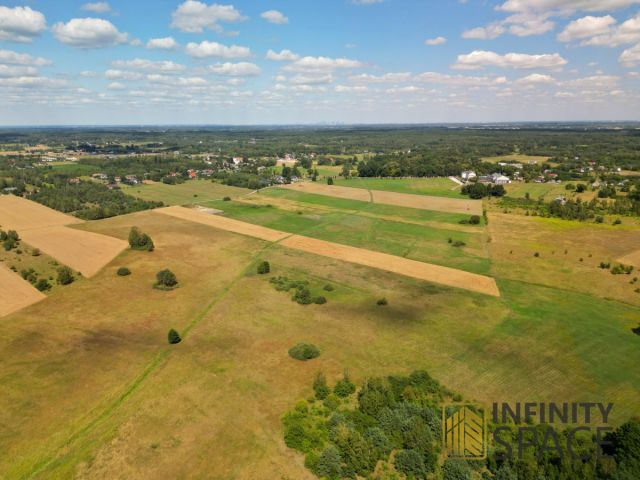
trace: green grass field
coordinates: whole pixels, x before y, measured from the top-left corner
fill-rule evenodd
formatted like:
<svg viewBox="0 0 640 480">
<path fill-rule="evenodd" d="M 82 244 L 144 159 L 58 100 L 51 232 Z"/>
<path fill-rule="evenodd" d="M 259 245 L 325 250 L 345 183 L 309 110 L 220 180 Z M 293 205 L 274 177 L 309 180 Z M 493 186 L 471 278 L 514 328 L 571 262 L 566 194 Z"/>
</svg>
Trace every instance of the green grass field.
<svg viewBox="0 0 640 480">
<path fill-rule="evenodd" d="M 366 376 L 405 373 L 420 367 L 451 388 L 476 401 L 612 401 L 614 424 L 640 412 L 637 398 L 640 387 L 638 336 L 630 331 L 638 322 L 638 307 L 578 291 L 548 286 L 521 279 L 498 278 L 503 297 L 496 298 L 443 287 L 294 250 L 149 212 L 84 224 L 85 229 L 124 238 L 133 224 L 152 236 L 158 248 L 152 253 L 126 251 L 96 277 L 58 291 L 44 301 L 0 321 L 1 352 L 0 439 L 0 477 L 45 479 L 146 478 L 312 479 L 299 456 L 282 442 L 281 415 L 311 393 L 310 384 L 321 369 L 333 383 L 346 367 L 357 384 Z M 309 280 L 315 289 L 331 283 L 326 305 L 300 306 L 268 283 L 272 275 Z M 317 360 L 303 363 L 291 359 L 286 351 L 297 342 L 314 342 L 323 352 Z M 151 288 L 156 271 L 170 267 L 180 280 L 180 287 L 167 293 Z M 170 327 L 183 333 L 184 342 L 170 347 L 165 338 Z M 271 275 L 257 276 L 254 269 L 261 259 L 272 263 Z M 116 277 L 118 266 L 129 266 L 131 277 Z M 495 254 L 491 259 L 499 275 L 503 255 Z M 384 308 L 375 304 L 383 295 L 390 303 Z M 489 226 L 502 222 L 500 215 L 491 216 Z M 511 249 L 527 241 L 514 236 Z M 594 243 L 601 230 L 587 230 Z"/>
<path fill-rule="evenodd" d="M 481 160 L 485 162 L 493 163 L 506 162 L 511 162 L 527 164 L 531 162 L 532 163 L 541 164 L 546 162 L 551 157 L 541 156 L 535 156 L 520 154 L 511 154 L 507 155 L 488 157 L 483 157 Z"/>
<path fill-rule="evenodd" d="M 328 241 L 364 248 L 420 261 L 442 265 L 482 274 L 488 273 L 489 267 L 486 237 L 480 229 L 464 231 L 448 229 L 446 223 L 436 227 L 433 223 L 425 225 L 395 221 L 384 218 L 359 214 L 354 211 L 330 211 L 302 206 L 297 210 L 278 208 L 272 205 L 220 201 L 208 202 L 206 206 L 223 210 L 226 216 L 250 223 L 256 224 L 287 232 L 301 234 Z M 465 242 L 465 247 L 455 247 L 448 243 L 449 238 Z M 388 207 L 388 217 L 394 217 L 391 213 L 395 207 Z"/>
<path fill-rule="evenodd" d="M 339 177 L 334 180 L 335 185 L 358 188 L 389 191 L 393 192 L 456 198 L 467 198 L 460 193 L 460 186 L 447 178 L 442 177 L 434 178 L 416 178 L 408 179 L 402 178 L 398 179 L 394 178 L 372 178 L 354 177 L 347 179 Z"/>
<path fill-rule="evenodd" d="M 335 210 L 350 212 L 366 213 L 379 216 L 389 216 L 405 220 L 445 223 L 458 225 L 461 220 L 468 219 L 468 215 L 454 213 L 440 212 L 381 204 L 373 204 L 373 203 L 315 194 L 305 193 L 283 188 L 270 188 L 261 190 L 258 196 L 251 199 L 253 200 L 257 197 L 288 200 L 301 205 L 323 207 Z"/>
<path fill-rule="evenodd" d="M 124 193 L 146 200 L 161 201 L 168 205 L 184 205 L 213 200 L 223 199 L 225 196 L 234 197 L 238 197 L 250 193 L 250 190 L 242 188 L 224 185 L 206 180 L 190 180 L 181 184 L 173 185 L 168 185 L 161 182 L 141 184 L 129 187 L 123 185 L 122 189 Z"/>
</svg>

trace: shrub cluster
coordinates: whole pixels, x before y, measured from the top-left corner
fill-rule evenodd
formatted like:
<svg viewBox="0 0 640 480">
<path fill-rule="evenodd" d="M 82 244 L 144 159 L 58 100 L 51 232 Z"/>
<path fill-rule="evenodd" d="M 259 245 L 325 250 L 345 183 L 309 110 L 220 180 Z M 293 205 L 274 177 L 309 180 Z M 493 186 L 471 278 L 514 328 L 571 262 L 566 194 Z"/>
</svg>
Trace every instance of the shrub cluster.
<svg viewBox="0 0 640 480">
<path fill-rule="evenodd" d="M 279 276 L 270 278 L 270 282 L 277 291 L 286 291 L 295 290 L 292 296 L 292 300 L 302 305 L 308 305 L 314 303 L 319 305 L 327 303 L 326 297 L 319 295 L 314 296 L 310 290 L 308 281 L 296 280 L 292 280 L 284 276 Z M 328 290 L 326 285 L 323 290 L 328 291 L 332 291 L 333 287 Z"/>
<path fill-rule="evenodd" d="M 20 240 L 19 236 L 16 231 L 12 230 L 6 231 L 0 230 L 0 240 L 3 244 L 3 248 L 7 251 L 9 251 L 17 247 Z"/>
<path fill-rule="evenodd" d="M 150 252 L 154 250 L 154 244 L 151 238 L 146 234 L 139 231 L 137 227 L 132 227 L 128 238 L 129 244 L 132 250 L 148 251 Z"/>
</svg>

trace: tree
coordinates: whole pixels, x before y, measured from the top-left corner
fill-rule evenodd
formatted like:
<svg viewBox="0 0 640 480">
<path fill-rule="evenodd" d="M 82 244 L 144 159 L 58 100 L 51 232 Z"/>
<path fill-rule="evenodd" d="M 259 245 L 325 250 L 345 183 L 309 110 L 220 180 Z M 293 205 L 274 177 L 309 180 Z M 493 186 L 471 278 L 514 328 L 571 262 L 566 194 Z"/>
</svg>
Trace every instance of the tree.
<svg viewBox="0 0 640 480">
<path fill-rule="evenodd" d="M 66 266 L 62 266 L 57 271 L 57 283 L 61 285 L 67 285 L 72 283 L 75 279 L 72 270 Z"/>
<path fill-rule="evenodd" d="M 469 465 L 466 461 L 462 460 L 457 460 L 447 459 L 444 464 L 443 469 L 443 480 L 472 480 L 472 471 Z"/>
<path fill-rule="evenodd" d="M 316 465 L 315 472 L 319 477 L 331 480 L 337 480 L 342 478 L 342 461 L 339 450 L 333 445 L 329 445 L 322 453 L 319 458 Z"/>
<path fill-rule="evenodd" d="M 166 269 L 157 273 L 156 277 L 157 281 L 155 287 L 163 289 L 170 289 L 175 287 L 178 283 L 177 279 L 174 273 L 167 269 Z"/>
<path fill-rule="evenodd" d="M 316 398 L 322 400 L 326 398 L 330 392 L 325 376 L 322 372 L 318 372 L 315 378 L 313 386 Z"/>
<path fill-rule="evenodd" d="M 427 471 L 425 466 L 423 457 L 417 451 L 409 449 L 410 450 L 400 450 L 395 457 L 395 462 L 394 460 L 395 467 L 399 472 L 404 473 L 408 478 L 422 479 L 426 478 Z"/>
<path fill-rule="evenodd" d="M 117 275 L 120 276 L 127 276 L 131 274 L 131 272 L 129 268 L 125 267 L 120 267 L 117 271 Z"/>
<path fill-rule="evenodd" d="M 168 333 L 168 340 L 169 344 L 177 344 L 181 342 L 181 337 L 177 331 L 173 329 L 170 329 Z"/>
<path fill-rule="evenodd" d="M 333 179 L 334 178 L 330 177 L 328 178 L 327 179 L 327 185 L 333 185 L 334 183 Z"/>
<path fill-rule="evenodd" d="M 130 247 L 134 250 L 148 251 L 150 252 L 154 250 L 154 244 L 151 238 L 146 234 L 140 232 L 137 227 L 132 227 L 129 234 L 129 239 L 128 237 Z"/>
<path fill-rule="evenodd" d="M 351 381 L 347 370 L 345 370 L 343 374 L 343 378 L 337 382 L 334 388 L 334 392 L 338 397 L 345 398 L 354 393 L 357 387 Z"/>
<path fill-rule="evenodd" d="M 270 265 L 268 261 L 263 261 L 258 265 L 257 269 L 257 273 L 262 275 L 263 274 L 271 273 L 270 272 Z"/>
</svg>

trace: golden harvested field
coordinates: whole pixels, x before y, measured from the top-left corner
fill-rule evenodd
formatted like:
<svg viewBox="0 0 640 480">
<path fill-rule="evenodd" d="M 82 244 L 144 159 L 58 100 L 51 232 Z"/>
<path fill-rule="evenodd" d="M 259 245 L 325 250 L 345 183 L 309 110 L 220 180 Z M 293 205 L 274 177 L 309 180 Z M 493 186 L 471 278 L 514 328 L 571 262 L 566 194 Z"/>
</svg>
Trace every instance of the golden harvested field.
<svg viewBox="0 0 640 480">
<path fill-rule="evenodd" d="M 13 195 L 0 195 L 0 228 L 5 230 L 12 229 L 21 233 L 26 230 L 34 228 L 41 228 L 53 226 L 59 226 L 83 223 L 83 221 L 77 218 L 57 211 L 35 202 Z"/>
<path fill-rule="evenodd" d="M 494 296 L 500 296 L 496 281 L 492 278 L 455 269 L 421 262 L 374 251 L 311 238 L 279 231 L 240 221 L 226 218 L 218 215 L 211 215 L 198 210 L 181 207 L 169 207 L 155 211 L 164 214 L 269 241 L 276 242 L 283 246 L 335 259 L 379 269 L 419 279 Z"/>
<path fill-rule="evenodd" d="M 268 228 L 228 218 L 218 215 L 212 215 L 196 209 L 192 209 L 184 207 L 175 206 L 155 210 L 156 212 L 182 219 L 207 225 L 231 232 L 237 233 L 272 242 L 280 241 L 291 234 L 282 232 Z"/>
<path fill-rule="evenodd" d="M 28 230 L 19 233 L 26 242 L 45 252 L 60 262 L 81 273 L 86 277 L 90 277 L 94 275 L 117 256 L 128 246 L 128 242 L 111 237 L 62 226 Z"/>
<path fill-rule="evenodd" d="M 475 215 L 482 215 L 482 202 L 480 201 L 421 195 L 374 190 L 368 190 L 348 187 L 332 186 L 316 183 L 296 183 L 284 187 L 297 191 L 348 199 L 405 207 L 436 211 Z"/>
<path fill-rule="evenodd" d="M 0 317 L 10 314 L 46 298 L 46 296 L 33 287 L 30 283 L 22 279 L 19 274 L 12 271 L 0 264 Z"/>
<path fill-rule="evenodd" d="M 639 269 L 640 269 L 640 250 L 637 250 L 618 259 L 619 262 L 626 265 L 632 265 Z"/>
<path fill-rule="evenodd" d="M 280 245 L 332 258 L 350 263 L 354 263 L 431 282 L 499 297 L 500 293 L 494 279 L 484 276 L 446 267 L 416 261 L 383 253 L 373 251 L 297 235 L 293 235 L 281 241 Z"/>
<path fill-rule="evenodd" d="M 10 195 L 0 196 L 0 226 L 4 229 L 16 230 L 21 238 L 30 245 L 43 251 L 61 263 L 67 265 L 87 277 L 93 276 L 127 247 L 127 242 L 107 236 L 70 228 L 66 225 L 82 224 L 83 221 L 23 198 Z"/>
</svg>

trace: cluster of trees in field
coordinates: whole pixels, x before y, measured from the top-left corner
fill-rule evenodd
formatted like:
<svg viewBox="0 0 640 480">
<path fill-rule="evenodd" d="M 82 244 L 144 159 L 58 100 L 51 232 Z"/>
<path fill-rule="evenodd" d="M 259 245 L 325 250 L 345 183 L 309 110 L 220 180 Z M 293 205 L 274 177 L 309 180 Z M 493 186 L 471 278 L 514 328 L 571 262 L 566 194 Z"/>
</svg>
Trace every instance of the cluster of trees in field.
<svg viewBox="0 0 640 480">
<path fill-rule="evenodd" d="M 639 478 L 640 472 L 640 419 L 631 420 L 608 434 L 605 455 L 598 455 L 590 434 L 576 435 L 576 442 L 581 458 L 572 459 L 567 449 L 568 432 L 555 429 L 563 456 L 547 452 L 541 456 L 533 447 L 518 455 L 507 457 L 503 446 L 490 449 L 488 459 L 469 461 L 454 459 L 441 460 L 441 412 L 439 406 L 443 399 L 461 401 L 460 397 L 449 391 L 423 371 L 416 371 L 409 375 L 366 379 L 357 392 L 347 373 L 332 389 L 321 372 L 316 376 L 313 386 L 315 397 L 299 403 L 283 417 L 285 444 L 305 454 L 305 466 L 319 477 L 328 480 L 367 478 L 386 480 L 403 478 L 417 480 L 470 480 L 474 478 L 502 480 L 567 480 L 577 478 L 584 480 L 629 480 Z M 509 437 L 517 446 L 518 427 L 511 425 L 500 437 L 506 441 Z M 550 425 L 539 426 L 538 438 L 544 438 L 543 430 Z"/>
<path fill-rule="evenodd" d="M 600 200 L 595 198 L 589 201 L 584 201 L 579 198 L 559 199 L 547 202 L 541 199 L 535 200 L 528 198 L 517 198 L 505 197 L 500 201 L 500 206 L 506 208 L 516 208 L 525 210 L 527 215 L 550 217 L 582 221 L 592 220 L 602 224 L 604 215 L 635 216 L 640 216 L 640 201 L 639 192 L 636 191 L 625 197 L 618 197 L 613 200 Z"/>
<path fill-rule="evenodd" d="M 159 207 L 163 205 L 163 202 L 147 201 L 130 196 L 117 189 L 111 190 L 102 184 L 93 182 L 81 182 L 77 184 L 59 183 L 44 186 L 29 194 L 28 198 L 49 207 L 66 213 L 70 213 L 80 218 L 87 220 L 101 219 Z"/>
</svg>

